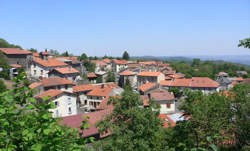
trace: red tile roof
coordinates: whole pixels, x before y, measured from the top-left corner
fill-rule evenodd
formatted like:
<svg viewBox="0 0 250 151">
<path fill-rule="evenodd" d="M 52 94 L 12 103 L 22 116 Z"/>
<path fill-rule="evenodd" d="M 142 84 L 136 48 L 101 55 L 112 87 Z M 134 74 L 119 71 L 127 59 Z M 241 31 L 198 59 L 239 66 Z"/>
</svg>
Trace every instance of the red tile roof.
<svg viewBox="0 0 250 151">
<path fill-rule="evenodd" d="M 246 83 L 250 84 L 250 78 L 247 78 L 242 81 L 245 83 Z"/>
<path fill-rule="evenodd" d="M 98 76 L 93 72 L 90 73 L 86 76 L 89 78 L 96 78 Z"/>
<path fill-rule="evenodd" d="M 175 100 L 174 94 L 171 93 L 165 90 L 158 89 L 156 90 L 155 90 L 151 92 L 150 93 L 150 97 L 156 101 L 172 100 Z"/>
<path fill-rule="evenodd" d="M 50 86 L 63 85 L 67 85 L 65 84 L 70 85 L 75 85 L 75 83 L 70 80 L 63 78 L 54 77 L 52 78 L 45 78 L 41 80 L 42 85 L 46 87 Z"/>
<path fill-rule="evenodd" d="M 144 107 L 150 106 L 149 105 L 149 100 L 148 96 L 145 96 L 141 95 L 140 97 L 143 101 L 143 103 Z"/>
<path fill-rule="evenodd" d="M 112 111 L 114 108 L 115 107 L 111 104 L 108 104 L 108 102 L 110 99 L 109 95 L 108 97 L 107 97 L 104 99 L 103 100 L 99 105 L 97 108 L 99 110 L 111 109 Z M 115 98 L 121 98 L 121 96 L 112 96 Z"/>
<path fill-rule="evenodd" d="M 121 71 L 120 75 L 125 76 L 135 75 L 135 73 L 131 71 L 127 70 L 126 70 L 122 72 Z"/>
<path fill-rule="evenodd" d="M 106 59 L 108 58 L 101 60 L 108 64 L 111 63 L 111 59 Z"/>
<path fill-rule="evenodd" d="M 72 128 L 78 128 L 78 130 L 83 133 L 83 137 L 93 136 L 94 135 L 99 134 L 98 128 L 96 126 L 97 122 L 104 119 L 107 115 L 111 114 L 112 110 L 113 109 L 106 109 L 108 110 L 103 110 L 87 113 L 80 114 L 71 116 L 63 117 L 62 120 L 62 124 L 68 126 Z M 88 121 L 87 123 L 91 125 L 88 129 L 83 130 L 83 131 L 79 129 L 79 128 L 82 124 L 82 117 L 89 117 Z M 103 137 L 103 135 L 100 136 Z"/>
<path fill-rule="evenodd" d="M 103 97 L 107 96 L 108 96 L 108 95 L 112 90 L 113 89 L 108 87 L 100 88 L 102 87 L 98 87 L 87 93 L 88 96 L 105 96 Z"/>
<path fill-rule="evenodd" d="M 48 60 L 45 60 L 35 57 L 34 56 L 33 61 L 45 67 L 52 67 L 61 66 L 65 66 L 69 65 L 61 61 L 57 60 L 53 58 L 48 58 Z"/>
<path fill-rule="evenodd" d="M 175 79 L 185 78 L 184 77 L 184 75 L 176 74 L 172 74 L 167 77 L 169 77 Z"/>
<path fill-rule="evenodd" d="M 24 66 L 17 64 L 16 64 L 11 64 L 9 65 L 13 68 L 20 68 Z"/>
<path fill-rule="evenodd" d="M 73 87 L 73 91 L 76 92 L 80 92 L 93 90 L 93 89 L 97 87 L 91 84 L 81 84 L 83 85 L 78 85 Z"/>
<path fill-rule="evenodd" d="M 79 73 L 79 71 L 72 67 L 64 67 L 62 68 L 56 68 L 53 70 L 57 71 L 62 74 L 66 74 Z"/>
<path fill-rule="evenodd" d="M 139 62 L 139 64 L 144 65 L 156 65 L 156 61 L 142 61 L 144 62 Z"/>
<path fill-rule="evenodd" d="M 0 52 L 1 51 L 5 54 L 11 55 L 12 54 L 23 54 L 26 55 L 31 54 L 33 53 L 27 50 L 22 50 L 19 48 L 0 48 Z"/>
<path fill-rule="evenodd" d="M 163 124 L 163 128 L 168 128 L 170 126 L 176 126 L 176 123 L 170 118 L 166 115 L 164 114 L 159 114 L 159 118 L 162 120 L 164 125 Z"/>
<path fill-rule="evenodd" d="M 101 66 L 106 66 L 107 65 L 104 61 L 98 60 L 91 60 L 92 63 L 95 63 L 100 65 Z"/>
<path fill-rule="evenodd" d="M 125 60 L 121 60 L 113 59 L 114 63 L 117 64 L 127 64 L 129 63 Z"/>
<path fill-rule="evenodd" d="M 139 87 L 139 90 L 144 92 L 156 86 L 156 83 L 149 83 L 151 82 L 144 84 Z"/>
<path fill-rule="evenodd" d="M 194 77 L 191 79 L 185 79 L 187 78 L 181 79 L 176 79 L 169 81 L 162 81 L 161 80 L 160 85 L 166 86 L 181 87 L 210 87 L 210 88 L 214 87 L 218 87 L 219 85 L 219 83 L 209 78 L 205 77 Z"/>
<path fill-rule="evenodd" d="M 31 84 L 30 83 L 29 88 L 33 89 L 38 87 L 42 85 L 42 83 L 40 82 L 35 82 Z"/>
<path fill-rule="evenodd" d="M 31 54 L 35 57 L 39 57 L 40 56 L 39 53 L 33 53 Z"/>
<path fill-rule="evenodd" d="M 136 75 L 139 76 L 148 76 L 153 77 L 158 76 L 162 73 L 158 72 L 150 72 L 144 71 L 146 72 L 142 72 Z"/>
<path fill-rule="evenodd" d="M 37 96 L 36 98 L 42 99 L 44 97 L 48 97 L 52 98 L 61 94 L 65 92 L 64 91 L 52 89 L 48 90 Z"/>
<path fill-rule="evenodd" d="M 73 60 L 71 61 L 76 60 L 77 60 L 78 57 L 55 57 L 55 59 L 62 59 Z"/>
</svg>

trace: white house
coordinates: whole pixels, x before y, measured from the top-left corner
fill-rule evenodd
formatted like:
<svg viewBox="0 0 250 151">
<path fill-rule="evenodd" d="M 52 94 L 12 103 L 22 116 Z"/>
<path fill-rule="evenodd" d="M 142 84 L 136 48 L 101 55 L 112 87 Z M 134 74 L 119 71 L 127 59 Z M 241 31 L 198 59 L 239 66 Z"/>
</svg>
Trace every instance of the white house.
<svg viewBox="0 0 250 151">
<path fill-rule="evenodd" d="M 166 90 L 161 89 L 157 89 L 152 91 L 147 94 L 147 98 L 143 97 L 142 97 L 144 100 L 144 107 L 147 107 L 149 105 L 147 100 L 153 99 L 155 102 L 156 103 L 160 105 L 160 114 L 167 114 L 174 113 L 175 111 L 175 98 L 173 93 L 169 92 Z"/>
<path fill-rule="evenodd" d="M 77 113 L 76 96 L 72 93 L 64 91 L 52 89 L 49 90 L 44 92 L 38 96 L 36 98 L 40 101 L 38 102 L 43 101 L 44 98 L 48 97 L 50 101 L 53 101 L 56 107 L 57 108 L 51 109 L 48 110 L 52 112 L 53 112 L 53 117 L 63 117 L 72 115 L 76 115 Z"/>
<path fill-rule="evenodd" d="M 35 94 L 40 94 L 47 90 L 52 89 L 60 90 L 70 92 L 72 93 L 73 91 L 73 86 L 76 84 L 70 80 L 63 78 L 53 77 L 55 78 L 45 78 L 38 82 L 35 82 L 29 85 L 30 88 L 33 89 L 37 90 L 37 93 Z"/>
<path fill-rule="evenodd" d="M 113 72 L 119 73 L 121 70 L 128 68 L 128 62 L 125 60 L 121 60 L 113 59 L 112 62 L 112 66 Z"/>
<path fill-rule="evenodd" d="M 61 61 L 57 60 L 53 58 L 47 58 L 47 57 L 43 59 L 35 57 L 34 57 L 31 65 L 31 69 L 30 73 L 31 77 L 36 78 L 40 78 L 40 77 L 44 78 L 48 78 L 49 77 L 48 73 L 52 70 L 56 68 L 59 68 L 68 67 L 69 65 Z"/>
</svg>

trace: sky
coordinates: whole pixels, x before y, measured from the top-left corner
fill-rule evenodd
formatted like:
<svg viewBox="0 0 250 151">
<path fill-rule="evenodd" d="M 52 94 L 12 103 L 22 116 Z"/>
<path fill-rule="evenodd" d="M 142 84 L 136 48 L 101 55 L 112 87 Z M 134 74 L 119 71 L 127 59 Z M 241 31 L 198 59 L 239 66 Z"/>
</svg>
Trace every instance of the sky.
<svg viewBox="0 0 250 151">
<path fill-rule="evenodd" d="M 61 52 L 67 51 L 76 55 L 80 55 L 84 52 L 89 56 L 121 56 L 125 50 L 129 52 L 130 56 L 142 56 L 146 55 L 157 56 L 181 56 L 204 55 L 243 55 L 250 54 L 249 49 L 240 48 L 236 47 L 240 39 L 250 37 L 250 0 L 145 0 L 0 0 L 0 12 L 1 16 L 0 29 L 0 37 L 6 39 L 8 42 L 20 45 L 26 49 L 31 48 L 35 48 L 42 52 L 45 49 L 55 49 Z"/>
</svg>

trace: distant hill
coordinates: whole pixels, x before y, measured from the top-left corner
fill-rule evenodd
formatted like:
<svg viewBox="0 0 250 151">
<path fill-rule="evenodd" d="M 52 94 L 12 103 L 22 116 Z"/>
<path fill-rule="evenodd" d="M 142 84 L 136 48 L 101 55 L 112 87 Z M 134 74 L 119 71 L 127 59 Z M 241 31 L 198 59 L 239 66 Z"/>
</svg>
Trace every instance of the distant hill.
<svg viewBox="0 0 250 151">
<path fill-rule="evenodd" d="M 201 60 L 205 60 L 222 61 L 235 63 L 244 64 L 250 65 L 250 55 L 233 55 L 215 56 L 204 56 L 200 55 L 202 56 L 158 56 L 136 56 L 132 58 L 146 59 L 149 60 L 151 59 L 156 60 L 165 60 L 174 61 L 172 60 L 181 61 L 190 61 L 195 58 L 200 58 Z"/>
</svg>

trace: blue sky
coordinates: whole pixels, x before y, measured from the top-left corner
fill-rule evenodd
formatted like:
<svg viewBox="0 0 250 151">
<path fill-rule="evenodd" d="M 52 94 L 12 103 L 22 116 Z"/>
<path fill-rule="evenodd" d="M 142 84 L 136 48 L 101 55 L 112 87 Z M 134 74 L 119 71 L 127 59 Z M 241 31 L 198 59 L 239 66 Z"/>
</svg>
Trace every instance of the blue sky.
<svg viewBox="0 0 250 151">
<path fill-rule="evenodd" d="M 18 0 L 0 0 L 0 12 L 1 16 L 0 31 L 0 37 L 12 43 L 18 44 L 25 48 L 36 48 L 41 51 L 47 48 L 56 49 L 62 52 L 66 50 L 79 56 L 82 52 L 92 56 L 101 56 L 105 55 L 120 56 L 125 49 L 133 56 L 151 55 L 156 56 L 179 56 L 202 55 L 213 55 L 250 54 L 249 49 L 239 48 L 237 46 L 239 40 L 250 36 L 250 0 L 161 0 L 88 0 Z"/>
</svg>

